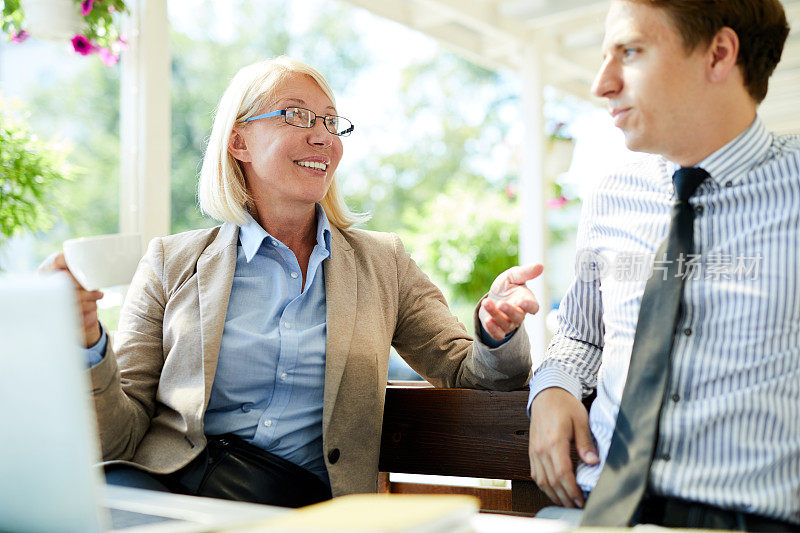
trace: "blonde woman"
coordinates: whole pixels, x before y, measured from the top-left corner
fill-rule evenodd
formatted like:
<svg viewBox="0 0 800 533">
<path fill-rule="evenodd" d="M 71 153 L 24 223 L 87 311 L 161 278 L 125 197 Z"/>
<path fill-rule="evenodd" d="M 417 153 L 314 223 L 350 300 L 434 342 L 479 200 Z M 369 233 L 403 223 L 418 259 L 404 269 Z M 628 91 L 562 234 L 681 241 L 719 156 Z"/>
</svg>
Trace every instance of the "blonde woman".
<svg viewBox="0 0 800 533">
<path fill-rule="evenodd" d="M 84 331 L 107 478 L 110 483 L 294 507 L 349 493 L 376 491 L 379 446 L 390 345 L 418 372 L 436 386 L 511 389 L 526 385 L 531 365 L 527 336 L 517 329 L 526 313 L 536 313 L 539 304 L 523 283 L 541 273 L 541 266 L 517 267 L 500 275 L 491 289 L 501 297 L 483 300 L 476 315 L 476 329 L 493 348 L 472 339 L 449 310 L 443 297 L 405 251 L 397 235 L 353 229 L 363 217 L 350 213 L 339 195 L 334 175 L 343 153 L 343 140 L 355 127 L 339 115 L 332 92 L 322 75 L 307 65 L 283 56 L 244 67 L 233 79 L 218 106 L 199 181 L 201 209 L 223 223 L 219 226 L 152 240 L 129 289 L 112 347 L 97 319 L 95 300 L 100 295 L 78 289 L 84 311 Z M 60 254 L 49 266 L 67 269 Z"/>
</svg>

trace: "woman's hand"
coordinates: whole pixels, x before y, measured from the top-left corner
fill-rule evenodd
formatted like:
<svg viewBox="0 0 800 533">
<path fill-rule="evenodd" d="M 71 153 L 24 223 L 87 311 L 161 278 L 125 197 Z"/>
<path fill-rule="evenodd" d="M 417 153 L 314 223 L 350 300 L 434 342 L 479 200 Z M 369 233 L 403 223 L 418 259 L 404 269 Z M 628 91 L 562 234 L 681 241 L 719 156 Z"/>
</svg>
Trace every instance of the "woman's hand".
<svg viewBox="0 0 800 533">
<path fill-rule="evenodd" d="M 43 273 L 60 270 L 65 271 L 72 279 L 76 288 L 76 297 L 79 307 L 82 323 L 84 344 L 87 349 L 97 343 L 101 337 L 101 330 L 97 312 L 97 301 L 103 297 L 102 291 L 88 291 L 83 288 L 74 277 L 67 266 L 63 252 L 51 254 L 38 268 L 39 273 Z"/>
<path fill-rule="evenodd" d="M 479 310 L 479 318 L 484 329 L 493 339 L 499 341 L 522 325 L 526 313 L 535 314 L 539 309 L 539 305 L 534 295 L 526 285 L 526 282 L 536 278 L 542 273 L 544 267 L 540 264 L 530 264 L 523 266 L 515 266 L 501 273 L 493 282 L 488 296 L 481 303 Z"/>
</svg>

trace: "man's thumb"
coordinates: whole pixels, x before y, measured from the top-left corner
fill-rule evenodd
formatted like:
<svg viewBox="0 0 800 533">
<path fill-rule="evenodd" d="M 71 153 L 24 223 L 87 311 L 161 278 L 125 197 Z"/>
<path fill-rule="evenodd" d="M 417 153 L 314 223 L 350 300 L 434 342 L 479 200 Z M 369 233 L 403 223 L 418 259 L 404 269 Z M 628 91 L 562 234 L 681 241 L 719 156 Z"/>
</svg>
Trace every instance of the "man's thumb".
<svg viewBox="0 0 800 533">
<path fill-rule="evenodd" d="M 588 424 L 580 424 L 575 424 L 575 445 L 580 459 L 585 463 L 591 465 L 595 465 L 599 463 L 599 458 L 598 453 L 594 445 L 592 436 Z"/>
</svg>

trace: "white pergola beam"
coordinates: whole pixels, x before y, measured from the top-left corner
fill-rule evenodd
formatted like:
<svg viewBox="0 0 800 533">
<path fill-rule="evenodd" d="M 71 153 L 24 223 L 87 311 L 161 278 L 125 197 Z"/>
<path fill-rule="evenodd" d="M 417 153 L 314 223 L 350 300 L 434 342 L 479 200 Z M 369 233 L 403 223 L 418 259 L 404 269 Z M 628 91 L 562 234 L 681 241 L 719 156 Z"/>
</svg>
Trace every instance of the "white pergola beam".
<svg viewBox="0 0 800 533">
<path fill-rule="evenodd" d="M 497 6 L 494 2 L 485 0 L 473 0 L 466 2 L 462 0 L 414 0 L 417 4 L 430 11 L 439 13 L 462 25 L 493 38 L 509 39 L 511 38 L 526 42 L 531 36 L 531 30 L 516 19 L 510 18 L 498 13 Z"/>
<path fill-rule="evenodd" d="M 523 51 L 523 60 L 519 71 L 522 78 L 522 114 L 525 124 L 522 148 L 522 160 L 520 168 L 520 197 L 522 212 L 519 229 L 520 257 L 521 265 L 533 262 L 547 263 L 548 237 L 545 202 L 547 181 L 544 175 L 544 100 L 543 89 L 545 84 L 543 74 L 546 69 L 543 58 L 547 54 L 546 43 L 542 40 L 535 40 L 528 43 Z M 535 369 L 543 359 L 548 340 L 544 317 L 549 309 L 550 297 L 547 291 L 547 273 L 529 283 L 541 306 L 542 311 L 524 321 L 531 341 L 533 365 Z"/>
<path fill-rule="evenodd" d="M 127 19 L 129 44 L 121 65 L 121 96 L 120 136 L 121 144 L 120 187 L 120 231 L 141 233 L 144 243 L 155 237 L 170 233 L 170 139 L 170 79 L 169 24 L 165 0 L 134 0 L 129 3 L 130 15 Z"/>
</svg>

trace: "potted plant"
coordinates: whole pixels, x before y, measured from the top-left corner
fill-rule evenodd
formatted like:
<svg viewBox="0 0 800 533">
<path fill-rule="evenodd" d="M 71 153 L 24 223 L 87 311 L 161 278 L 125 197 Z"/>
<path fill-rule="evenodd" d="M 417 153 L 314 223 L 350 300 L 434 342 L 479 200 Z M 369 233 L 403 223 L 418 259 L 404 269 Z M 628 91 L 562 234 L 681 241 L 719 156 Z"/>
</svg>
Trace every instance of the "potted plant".
<svg viewBox="0 0 800 533">
<path fill-rule="evenodd" d="M 120 14 L 128 10 L 124 0 L 2 0 L 2 28 L 11 42 L 20 43 L 24 41 L 30 36 L 40 39 L 53 40 L 69 40 L 74 51 L 82 55 L 97 54 L 106 65 L 113 65 L 118 62 L 120 51 L 125 47 L 125 40 L 121 38 L 118 26 Z"/>
<path fill-rule="evenodd" d="M 66 150 L 53 143 L 48 143 L 41 140 L 33 133 L 21 117 L 21 107 L 0 95 L 0 246 L 12 236 L 28 231 L 44 231 L 52 226 L 57 201 L 53 194 L 54 186 L 70 177 L 71 171 L 66 159 Z"/>
</svg>

